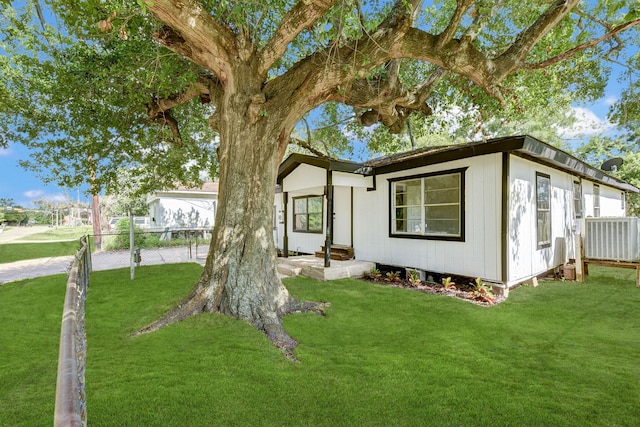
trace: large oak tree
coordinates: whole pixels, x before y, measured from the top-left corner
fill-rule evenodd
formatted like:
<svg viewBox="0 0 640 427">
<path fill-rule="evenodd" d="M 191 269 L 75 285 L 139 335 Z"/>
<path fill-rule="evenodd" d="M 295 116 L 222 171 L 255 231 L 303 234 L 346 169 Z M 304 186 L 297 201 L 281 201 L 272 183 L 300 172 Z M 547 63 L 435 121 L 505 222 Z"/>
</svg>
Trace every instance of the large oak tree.
<svg viewBox="0 0 640 427">
<path fill-rule="evenodd" d="M 71 38 L 74 43 L 62 42 L 47 54 L 55 62 L 68 65 L 69 75 L 78 81 L 77 107 L 50 113 L 88 115 L 94 120 L 66 124 L 78 141 L 90 141 L 77 157 L 89 155 L 97 165 L 125 150 L 127 159 L 159 152 L 170 156 L 209 156 L 211 147 L 202 136 L 205 124 L 217 137 L 216 153 L 221 190 L 212 243 L 202 275 L 189 295 L 162 318 L 142 331 L 150 331 L 201 312 L 221 312 L 252 323 L 282 349 L 291 350 L 297 344 L 282 328 L 281 317 L 293 311 L 323 311 L 324 304 L 300 302 L 290 295 L 278 277 L 272 231 L 273 203 L 277 171 L 297 124 L 311 111 L 323 105 L 344 105 L 352 108 L 360 124 L 401 132 L 411 115 L 451 114 L 447 106 L 468 104 L 478 108 L 482 116 L 526 115 L 528 109 L 554 101 L 569 105 L 568 91 L 585 100 L 600 95 L 607 76 L 604 59 L 614 57 L 639 22 L 627 1 L 581 2 L 577 0 L 422 1 L 418 0 L 294 0 L 262 1 L 155 0 L 50 2 L 50 6 L 67 25 L 68 33 L 49 34 L 45 40 Z M 31 109 L 20 113 L 38 120 L 44 112 Z M 139 119 L 161 126 L 155 135 Z M 16 109 L 20 99 L 13 95 L 6 98 Z M 110 153 L 99 150 L 104 144 L 119 148 Z M 142 169 L 158 175 L 152 161 Z"/>
</svg>

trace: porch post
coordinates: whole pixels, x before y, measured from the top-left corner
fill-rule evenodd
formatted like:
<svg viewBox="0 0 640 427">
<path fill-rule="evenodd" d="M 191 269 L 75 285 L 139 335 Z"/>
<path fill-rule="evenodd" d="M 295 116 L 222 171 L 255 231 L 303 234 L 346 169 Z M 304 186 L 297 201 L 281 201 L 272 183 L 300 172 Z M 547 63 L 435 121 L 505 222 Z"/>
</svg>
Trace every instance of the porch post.
<svg viewBox="0 0 640 427">
<path fill-rule="evenodd" d="M 327 200 L 327 210 L 326 233 L 325 243 L 324 258 L 324 267 L 330 267 L 331 259 L 331 247 L 333 240 L 333 195 L 332 172 L 331 170 L 327 170 L 326 187 L 325 192 Z"/>
<path fill-rule="evenodd" d="M 502 174 L 501 209 L 501 280 L 506 287 L 509 279 L 509 241 L 509 205 L 511 200 L 510 193 L 510 154 L 507 152 L 502 152 Z"/>
<path fill-rule="evenodd" d="M 283 192 L 283 211 L 284 209 L 283 218 L 284 223 L 283 246 L 283 256 L 288 259 L 288 251 L 289 253 L 288 246 L 288 192 Z"/>
</svg>

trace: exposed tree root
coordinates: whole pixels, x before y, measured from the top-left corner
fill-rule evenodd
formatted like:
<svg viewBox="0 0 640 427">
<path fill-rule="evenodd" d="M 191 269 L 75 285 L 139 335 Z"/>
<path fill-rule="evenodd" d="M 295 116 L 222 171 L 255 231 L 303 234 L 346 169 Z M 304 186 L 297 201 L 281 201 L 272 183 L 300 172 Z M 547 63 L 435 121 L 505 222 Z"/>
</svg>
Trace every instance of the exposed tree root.
<svg viewBox="0 0 640 427">
<path fill-rule="evenodd" d="M 194 289 L 189 295 L 158 320 L 133 333 L 132 336 L 136 336 L 147 333 L 156 331 L 164 327 L 178 322 L 205 311 L 206 300 L 202 292 L 198 292 L 198 289 Z"/>
<path fill-rule="evenodd" d="M 300 301 L 290 297 L 288 304 L 280 309 L 277 315 L 268 316 L 271 320 L 266 322 L 262 320 L 257 321 L 248 319 L 240 319 L 249 321 L 255 328 L 263 332 L 276 347 L 289 359 L 293 361 L 298 361 L 293 352 L 298 343 L 284 330 L 281 320 L 283 316 L 293 313 L 311 312 L 324 316 L 331 303 L 325 302 L 316 302 Z M 194 289 L 185 299 L 174 307 L 161 318 L 132 334 L 133 337 L 143 334 L 156 331 L 164 327 L 204 312 L 217 312 L 221 313 L 221 309 L 210 310 L 203 292 Z"/>
</svg>

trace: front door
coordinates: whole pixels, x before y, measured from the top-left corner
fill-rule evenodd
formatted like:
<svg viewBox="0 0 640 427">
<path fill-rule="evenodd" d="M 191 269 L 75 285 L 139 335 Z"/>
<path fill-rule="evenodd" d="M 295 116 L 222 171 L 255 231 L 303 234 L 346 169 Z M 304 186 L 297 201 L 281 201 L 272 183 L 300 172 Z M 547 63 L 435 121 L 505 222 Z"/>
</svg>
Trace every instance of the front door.
<svg viewBox="0 0 640 427">
<path fill-rule="evenodd" d="M 353 192 L 351 187 L 335 186 L 334 191 L 333 227 L 333 244 L 336 245 L 352 246 L 352 226 L 353 222 L 352 201 Z"/>
</svg>

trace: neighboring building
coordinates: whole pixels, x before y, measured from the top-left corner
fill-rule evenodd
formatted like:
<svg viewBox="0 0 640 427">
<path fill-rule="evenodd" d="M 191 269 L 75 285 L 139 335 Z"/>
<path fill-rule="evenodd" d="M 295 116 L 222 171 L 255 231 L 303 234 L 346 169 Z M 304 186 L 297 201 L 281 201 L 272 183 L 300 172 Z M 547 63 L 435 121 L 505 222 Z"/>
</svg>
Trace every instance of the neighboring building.
<svg viewBox="0 0 640 427">
<path fill-rule="evenodd" d="M 182 228 L 213 228 L 219 190 L 217 182 L 206 182 L 201 188 L 195 189 L 180 187 L 174 190 L 164 191 L 158 191 L 147 196 L 151 229 Z"/>
<path fill-rule="evenodd" d="M 625 193 L 640 191 L 635 187 L 594 168 L 561 150 L 528 136 L 517 136 L 468 144 L 422 149 L 360 163 L 333 160 L 298 154 L 291 155 L 280 166 L 278 180 L 281 192 L 276 195 L 275 241 L 281 250 L 314 254 L 328 240 L 334 245 L 352 246 L 358 259 L 440 273 L 477 277 L 489 282 L 512 286 L 556 268 L 574 257 L 575 237 L 579 232 L 581 218 L 592 216 L 625 216 Z"/>
</svg>

